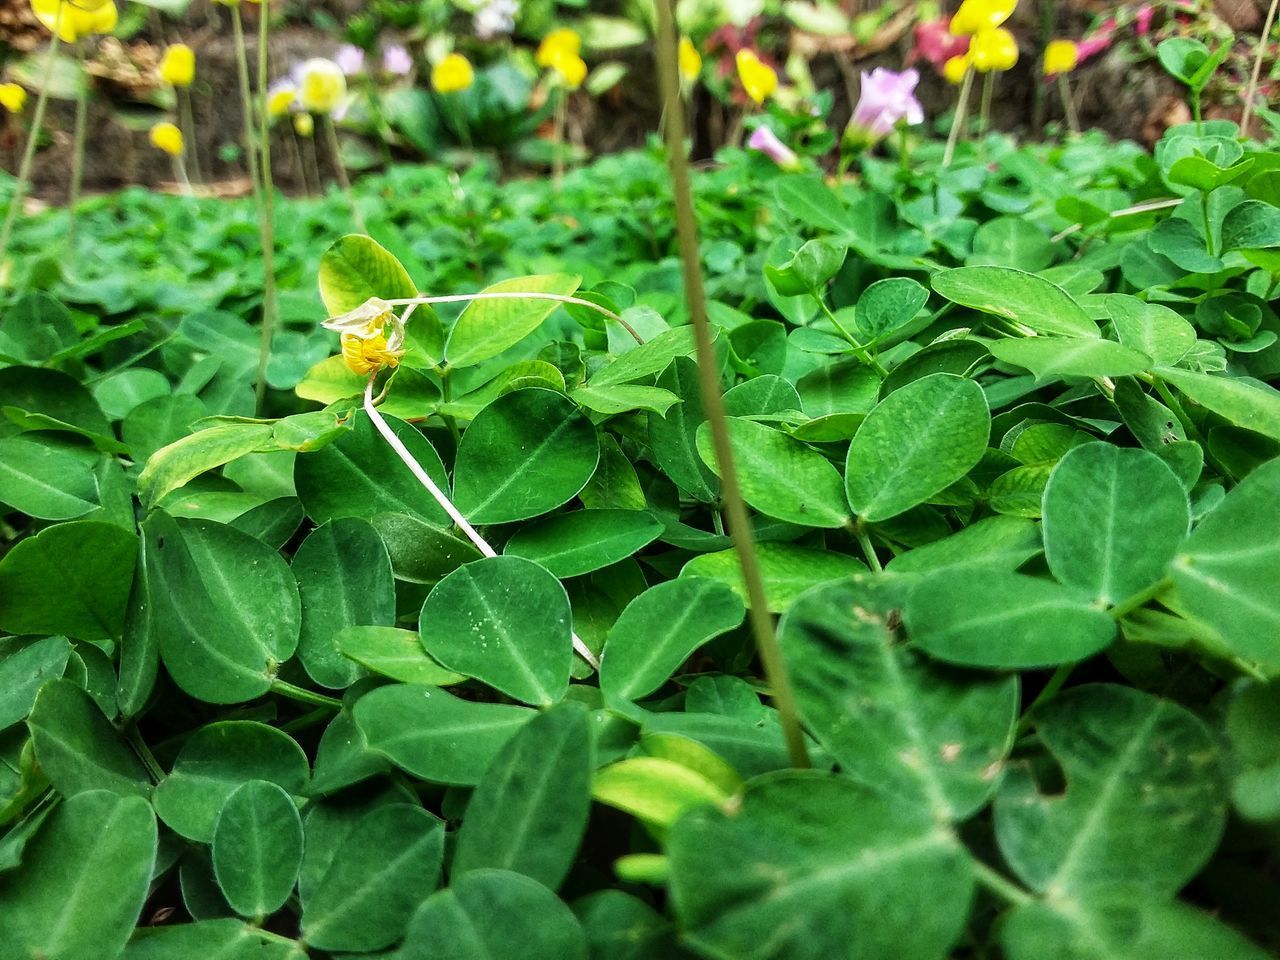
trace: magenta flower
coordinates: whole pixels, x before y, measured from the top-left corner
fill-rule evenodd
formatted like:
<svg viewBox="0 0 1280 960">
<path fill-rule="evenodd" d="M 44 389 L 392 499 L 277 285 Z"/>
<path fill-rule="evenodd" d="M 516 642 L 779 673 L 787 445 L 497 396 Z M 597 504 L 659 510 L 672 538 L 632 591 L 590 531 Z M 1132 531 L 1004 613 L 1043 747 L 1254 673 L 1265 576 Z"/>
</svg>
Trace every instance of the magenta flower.
<svg viewBox="0 0 1280 960">
<path fill-rule="evenodd" d="M 365 54 L 363 50 L 351 44 L 345 44 L 340 47 L 335 56 L 334 60 L 345 75 L 349 77 L 362 73 L 364 69 Z"/>
<path fill-rule="evenodd" d="M 917 24 L 914 33 L 915 43 L 906 60 L 907 66 L 921 59 L 928 61 L 940 74 L 946 62 L 953 57 L 965 55 L 969 48 L 970 38 L 966 36 L 955 36 L 949 31 L 950 18 L 944 16 Z"/>
<path fill-rule="evenodd" d="M 796 154 L 780 140 L 774 132 L 768 126 L 760 125 L 753 131 L 747 143 L 749 148 L 760 152 L 771 159 L 780 167 L 785 170 L 797 170 L 800 166 L 800 162 Z"/>
<path fill-rule="evenodd" d="M 1136 31 L 1139 36 L 1145 36 L 1149 34 L 1155 10 L 1153 5 L 1149 4 L 1145 4 L 1138 9 L 1135 15 L 1135 21 Z"/>
<path fill-rule="evenodd" d="M 405 76 L 411 72 L 413 65 L 412 57 L 403 45 L 392 45 L 385 49 L 383 55 L 383 67 L 386 72 L 398 76 Z"/>
<path fill-rule="evenodd" d="M 924 119 L 923 110 L 914 93 L 920 74 L 914 69 L 896 72 L 881 68 L 877 68 L 870 73 L 862 72 L 861 95 L 852 115 L 846 137 L 871 145 L 886 136 L 901 122 L 911 125 L 921 124 Z"/>
</svg>

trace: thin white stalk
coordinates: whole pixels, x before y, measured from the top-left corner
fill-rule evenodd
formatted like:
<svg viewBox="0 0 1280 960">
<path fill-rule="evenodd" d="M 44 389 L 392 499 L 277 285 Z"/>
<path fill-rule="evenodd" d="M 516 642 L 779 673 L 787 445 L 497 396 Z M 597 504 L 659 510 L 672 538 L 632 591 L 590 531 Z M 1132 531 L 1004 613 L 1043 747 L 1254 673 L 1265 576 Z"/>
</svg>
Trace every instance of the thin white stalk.
<svg viewBox="0 0 1280 960">
<path fill-rule="evenodd" d="M 422 305 L 504 299 L 522 299 L 545 300 L 585 307 L 599 313 L 621 325 L 640 345 L 644 343 L 639 333 L 616 313 L 600 305 L 588 300 L 571 296 L 540 292 L 486 292 L 467 294 L 391 299 L 384 302 L 391 306 L 404 306 L 415 307 Z"/>
<path fill-rule="evenodd" d="M 1185 198 L 1173 198 L 1149 202 L 1136 205 L 1111 212 L 1109 218 L 1116 219 L 1148 212 L 1175 207 L 1182 203 Z M 1083 223 L 1076 223 L 1050 238 L 1050 242 L 1057 242 L 1083 229 Z"/>
<path fill-rule="evenodd" d="M 1264 26 L 1261 32 L 1249 84 L 1244 99 L 1244 103 L 1240 127 L 1241 134 L 1247 137 L 1260 77 L 1263 57 L 1277 13 L 1277 0 L 1272 0 L 1269 7 Z"/>
<path fill-rule="evenodd" d="M 496 552 L 461 514 L 449 498 L 439 487 L 396 435 L 375 407 L 372 393 L 373 381 L 371 377 L 364 391 L 364 409 L 379 432 L 393 450 L 458 527 L 485 557 L 497 556 Z M 594 668 L 599 668 L 599 661 L 576 633 L 571 631 L 572 644 L 575 651 Z"/>
</svg>

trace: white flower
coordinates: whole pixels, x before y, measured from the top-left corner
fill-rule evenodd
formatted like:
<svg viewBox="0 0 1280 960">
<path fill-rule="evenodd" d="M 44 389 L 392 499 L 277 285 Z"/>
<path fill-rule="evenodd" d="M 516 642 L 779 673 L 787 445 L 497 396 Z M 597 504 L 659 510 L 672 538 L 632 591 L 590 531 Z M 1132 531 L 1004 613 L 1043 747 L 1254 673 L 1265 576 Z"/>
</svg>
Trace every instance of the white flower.
<svg viewBox="0 0 1280 960">
<path fill-rule="evenodd" d="M 519 3 L 515 0 L 493 0 L 474 14 L 474 31 L 479 38 L 487 40 L 497 36 L 511 33 L 515 27 L 515 19 L 519 11 Z"/>
</svg>

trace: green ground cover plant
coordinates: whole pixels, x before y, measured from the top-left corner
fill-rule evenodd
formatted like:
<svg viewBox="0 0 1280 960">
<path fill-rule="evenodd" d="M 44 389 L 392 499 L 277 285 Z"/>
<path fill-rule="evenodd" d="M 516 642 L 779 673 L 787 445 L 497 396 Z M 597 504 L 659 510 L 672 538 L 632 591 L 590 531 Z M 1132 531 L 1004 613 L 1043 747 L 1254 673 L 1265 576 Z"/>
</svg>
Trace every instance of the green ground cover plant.
<svg viewBox="0 0 1280 960">
<path fill-rule="evenodd" d="M 488 169 L 398 168 L 360 182 L 354 197 L 364 235 L 345 196 L 283 202 L 275 264 L 279 308 L 260 409 L 255 398 L 264 274 L 255 206 L 131 191 L 81 207 L 72 253 L 58 253 L 65 213 L 19 223 L 0 328 L 0 500 L 0 956 L 94 960 L 217 957 L 781 958 L 1255 960 L 1276 947 L 1280 638 L 1280 316 L 1280 157 L 1218 120 L 1172 127 L 1153 153 L 1088 134 L 1063 144 L 1018 145 L 1003 136 L 917 146 L 909 162 L 864 156 L 857 179 L 784 171 L 758 153 L 727 148 L 693 183 L 717 379 L 765 590 L 795 706 L 762 665 L 747 617 L 752 595 L 726 530 L 724 473 L 706 411 L 676 239 L 675 201 L 659 147 L 600 160 L 551 181 L 496 183 Z"/>
</svg>

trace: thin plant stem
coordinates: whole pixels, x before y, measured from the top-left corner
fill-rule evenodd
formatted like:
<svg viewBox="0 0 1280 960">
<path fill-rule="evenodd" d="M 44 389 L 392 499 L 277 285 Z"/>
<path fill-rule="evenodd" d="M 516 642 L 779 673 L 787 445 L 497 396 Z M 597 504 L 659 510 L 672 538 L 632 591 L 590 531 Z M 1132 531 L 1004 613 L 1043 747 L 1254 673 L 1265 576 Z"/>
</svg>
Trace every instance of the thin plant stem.
<svg viewBox="0 0 1280 960">
<path fill-rule="evenodd" d="M 255 383 L 255 408 L 260 416 L 263 410 L 267 384 L 267 373 L 278 312 L 275 277 L 275 200 L 271 156 L 270 121 L 266 107 L 268 72 L 269 0 L 261 0 L 257 58 L 257 85 L 262 187 L 262 203 L 260 209 L 260 230 L 262 237 L 264 272 L 264 296 L 259 357 Z"/>
<path fill-rule="evenodd" d="M 1260 36 L 1249 83 L 1245 95 L 1240 130 L 1244 136 L 1248 136 L 1248 129 L 1250 124 L 1259 82 L 1264 52 L 1275 20 L 1280 0 L 1271 0 L 1266 18 Z"/>
<path fill-rule="evenodd" d="M 1166 577 L 1126 598 L 1118 603 L 1108 611 L 1110 616 L 1117 621 L 1143 606 L 1173 586 L 1173 581 L 1171 577 Z"/>
<path fill-rule="evenodd" d="M 419 482 L 445 511 L 453 522 L 484 557 L 496 557 L 496 552 L 465 518 L 445 493 L 438 486 L 390 427 L 376 408 L 373 393 L 374 377 L 367 382 L 364 394 L 364 410 L 379 433 Z M 575 632 L 571 631 L 573 649 L 594 668 L 598 668 L 599 662 L 590 649 Z"/>
<path fill-rule="evenodd" d="M 181 155 L 173 156 L 173 169 L 175 178 L 182 188 L 185 196 L 190 197 L 194 196 L 194 192 L 186 168 L 184 157 Z"/>
<path fill-rule="evenodd" d="M 36 146 L 43 123 L 49 98 L 49 90 L 60 42 L 59 33 L 63 6 L 59 4 L 51 41 L 41 82 L 41 88 L 33 114 L 32 121 L 14 189 L 3 225 L 0 229 L 0 264 L 3 263 L 17 218 L 23 207 L 30 182 Z"/>
<path fill-rule="evenodd" d="M 871 569 L 876 573 L 883 573 L 883 567 L 875 551 L 874 545 L 862 522 L 858 522 L 854 528 L 854 535 L 858 542 Z"/>
<path fill-rule="evenodd" d="M 973 859 L 973 874 L 977 883 L 999 898 L 1011 904 L 1018 905 L 1030 904 L 1035 899 L 1032 895 L 986 864 Z"/>
<path fill-rule="evenodd" d="M 1071 90 L 1067 73 L 1063 72 L 1057 75 L 1057 87 L 1063 104 L 1064 114 L 1070 132 L 1074 135 L 1079 135 L 1081 131 L 1079 120 Z"/>
<path fill-rule="evenodd" d="M 254 112 L 248 67 L 247 50 L 242 19 L 238 4 L 230 7 L 237 58 L 238 79 L 242 105 L 246 157 L 255 201 L 260 207 L 262 201 L 260 179 L 258 168 L 258 156 L 254 146 Z"/>
<path fill-rule="evenodd" d="M 302 191 L 305 196 L 311 196 L 311 188 L 304 160 L 299 136 L 290 123 L 288 141 L 292 146 L 291 158 L 299 181 L 302 187 Z"/>
<path fill-rule="evenodd" d="M 1059 666 L 1019 720 L 1015 729 L 1015 736 L 1021 736 L 1032 726 L 1033 716 L 1039 707 L 1053 698 L 1067 681 L 1078 663 L 1070 662 Z"/>
<path fill-rule="evenodd" d="M 80 86 L 77 98 L 73 137 L 73 158 L 68 203 L 68 224 L 65 241 L 67 250 L 74 253 L 77 219 L 77 210 L 82 192 L 88 112 L 88 86 L 84 46 L 82 42 L 76 42 L 75 47 L 80 73 Z"/>
<path fill-rule="evenodd" d="M 271 682 L 270 691 L 290 699 L 313 706 L 341 710 L 342 702 L 338 699 L 314 692 L 277 678 Z"/>
<path fill-rule="evenodd" d="M 341 188 L 347 198 L 357 230 L 361 233 L 367 235 L 368 231 L 365 221 L 356 203 L 347 171 L 341 155 L 341 149 L 334 123 L 330 114 L 324 114 L 323 123 L 336 174 Z"/>
<path fill-rule="evenodd" d="M 130 721 L 125 727 L 123 732 L 126 740 L 142 762 L 153 782 L 158 784 L 166 778 L 166 773 L 143 738 L 135 722 Z"/>
<path fill-rule="evenodd" d="M 466 113 L 461 100 L 461 92 L 443 94 L 443 99 L 447 102 L 450 115 L 456 132 L 463 147 L 468 150 L 472 150 L 472 142 L 468 123 L 466 117 Z"/>
<path fill-rule="evenodd" d="M 983 86 L 981 98 L 978 134 L 979 138 L 985 137 L 989 128 L 996 73 L 989 70 L 984 76 Z"/>
<path fill-rule="evenodd" d="M 666 141 L 683 269 L 686 303 L 694 328 L 701 394 L 711 431 L 729 531 L 732 536 L 747 592 L 751 626 L 794 768 L 810 767 L 792 686 L 768 606 L 749 516 L 740 490 L 728 430 L 711 331 L 706 308 L 690 179 L 684 143 L 686 127 L 679 87 L 677 40 L 671 0 L 657 0 L 657 53 L 660 88 L 667 114 Z"/>
<path fill-rule="evenodd" d="M 824 297 L 816 291 L 813 295 L 828 321 L 834 326 L 842 338 L 849 343 L 855 356 L 865 365 L 869 366 L 883 379 L 888 376 L 888 371 L 877 358 L 867 352 L 867 348 L 858 342 L 839 320 L 826 303 Z"/>
<path fill-rule="evenodd" d="M 315 143 L 314 135 L 307 137 L 300 137 L 305 143 L 305 157 L 317 195 L 324 196 L 324 182 L 320 170 L 317 149 Z"/>
<path fill-rule="evenodd" d="M 184 137 L 190 146 L 191 164 L 191 170 L 195 181 L 199 183 L 204 182 L 199 156 L 199 152 L 193 115 L 192 101 L 189 87 L 178 87 L 175 92 L 179 103 L 180 115 L 180 120 L 183 126 Z"/>
<path fill-rule="evenodd" d="M 564 155 L 567 118 L 568 90 L 559 90 L 554 112 L 553 152 L 553 184 L 554 192 L 558 195 L 562 188 L 565 169 L 565 159 Z"/>
<path fill-rule="evenodd" d="M 949 166 L 954 156 L 954 152 L 966 120 L 968 102 L 972 88 L 975 69 L 971 66 L 966 70 L 958 97 L 957 104 L 941 164 L 945 168 Z"/>
</svg>

